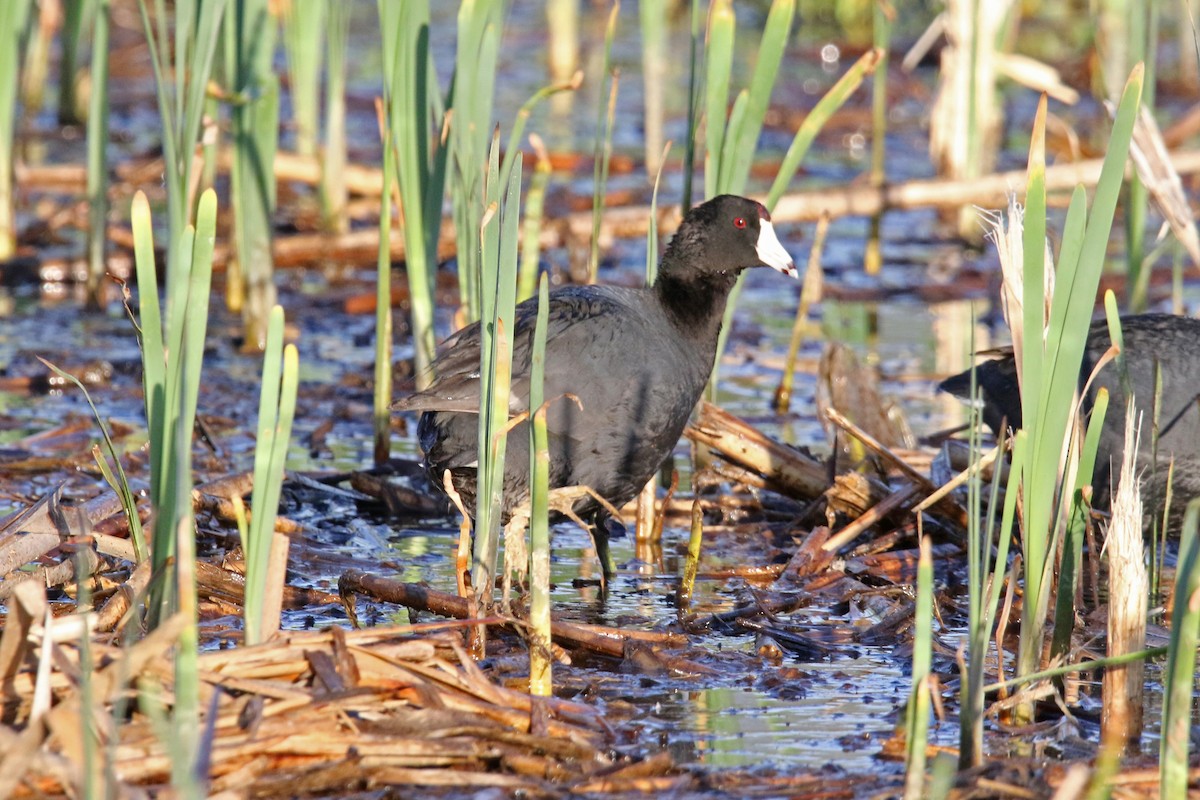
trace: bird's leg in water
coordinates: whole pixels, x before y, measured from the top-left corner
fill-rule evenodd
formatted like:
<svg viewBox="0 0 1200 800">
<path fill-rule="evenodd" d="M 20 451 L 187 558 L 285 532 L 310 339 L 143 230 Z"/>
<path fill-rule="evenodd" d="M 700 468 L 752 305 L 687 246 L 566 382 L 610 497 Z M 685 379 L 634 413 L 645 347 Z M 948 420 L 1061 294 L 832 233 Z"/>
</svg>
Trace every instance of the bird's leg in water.
<svg viewBox="0 0 1200 800">
<path fill-rule="evenodd" d="M 549 506 L 552 511 L 556 511 L 574 522 L 586 531 L 592 539 L 601 567 L 601 590 L 606 592 L 608 579 L 615 575 L 615 568 L 609 548 L 608 531 L 603 522 L 611 516 L 619 520 L 621 514 L 610 502 L 601 496 L 590 487 L 583 485 L 554 488 L 549 494 Z M 575 502 L 586 497 L 590 498 L 600 504 L 602 510 L 595 517 L 595 523 L 585 522 L 574 510 Z"/>
</svg>

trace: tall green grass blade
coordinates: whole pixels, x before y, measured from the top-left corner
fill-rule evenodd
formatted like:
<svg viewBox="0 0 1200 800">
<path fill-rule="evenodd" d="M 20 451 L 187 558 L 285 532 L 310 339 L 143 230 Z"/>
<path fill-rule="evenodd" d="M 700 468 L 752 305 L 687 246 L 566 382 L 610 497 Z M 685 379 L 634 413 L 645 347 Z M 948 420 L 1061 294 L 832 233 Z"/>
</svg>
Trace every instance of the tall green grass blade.
<svg viewBox="0 0 1200 800">
<path fill-rule="evenodd" d="M 99 755 L 101 744 L 97 730 L 91 722 L 99 712 L 95 701 L 94 664 L 90 631 L 85 627 L 79 638 L 79 688 L 81 715 L 84 721 L 82 733 L 83 762 L 82 767 L 82 797 L 86 800 L 98 800 L 103 797 Z M 74 555 L 77 593 L 77 606 L 80 611 L 92 609 L 91 576 L 83 552 L 79 551 Z M 103 788 L 111 790 L 115 788 L 110 784 Z"/>
<path fill-rule="evenodd" d="M 139 310 L 136 322 L 142 354 L 144 399 L 149 437 L 151 493 L 152 499 L 160 496 L 159 483 L 164 472 L 165 440 L 161 421 L 165 413 L 164 406 L 166 398 L 166 358 L 154 250 L 151 214 L 145 193 L 138 191 L 131 204 L 131 225 L 134 244 Z"/>
<path fill-rule="evenodd" d="M 0 261 L 10 259 L 16 251 L 16 239 L 13 162 L 15 139 L 16 111 L 19 83 L 20 41 L 33 0 L 9 0 L 0 4 Z"/>
<path fill-rule="evenodd" d="M 1143 74 L 1140 65 L 1132 73 L 1124 91 L 1114 123 L 1103 167 L 1093 195 L 1092 207 L 1077 260 L 1060 257 L 1058 271 L 1059 290 L 1051 310 L 1050 329 L 1062 329 L 1073 332 L 1069 340 L 1050 360 L 1054 370 L 1049 396 L 1056 397 L 1065 395 L 1058 387 L 1077 381 L 1076 375 L 1067 375 L 1072 365 L 1080 363 L 1094 303 L 1100 274 L 1108 244 L 1116 205 L 1120 194 L 1131 137 L 1140 101 Z"/>
<path fill-rule="evenodd" d="M 29 119 L 36 118 L 44 106 L 46 88 L 49 86 L 49 68 L 50 52 L 55 33 L 53 27 L 57 21 L 58 9 L 46 4 L 39 7 L 36 18 L 31 19 L 26 40 L 20 78 L 21 84 L 20 95 L 25 115 Z"/>
<path fill-rule="evenodd" d="M 882 62 L 882 54 L 876 49 L 863 54 L 827 92 L 809 113 L 799 127 L 782 161 L 765 203 L 768 210 L 773 210 L 785 192 L 816 137 L 823 127 L 861 85 L 864 79 L 874 73 Z"/>
<path fill-rule="evenodd" d="M 984 626 L 989 632 L 995 624 L 1008 560 L 1008 554 L 1013 537 L 1017 518 L 1017 501 L 1020 494 L 1020 487 L 1029 456 L 1030 448 L 1028 433 L 1023 429 L 1015 432 L 1012 438 L 1011 458 L 1008 481 L 1006 488 L 993 571 L 993 578 L 990 584 L 984 609 L 985 613 Z"/>
<path fill-rule="evenodd" d="M 184 620 L 179 635 L 174 655 L 175 682 L 174 689 L 174 706 L 171 716 L 171 736 L 168 748 L 171 764 L 171 784 L 178 797 L 190 800 L 200 800 L 207 797 L 208 774 L 200 774 L 199 767 L 202 762 L 200 750 L 199 687 L 200 682 L 198 664 L 199 647 L 194 566 L 196 554 L 191 507 L 187 502 L 177 524 L 175 549 L 178 554 L 175 570 L 180 613 Z M 190 482 L 190 470 L 180 468 L 180 484 L 185 476 Z M 190 463 L 190 454 L 181 455 L 181 460 Z M 185 435 L 181 426 L 177 434 L 181 439 Z M 190 441 L 190 429 L 185 433 Z"/>
<path fill-rule="evenodd" d="M 147 423 L 151 447 L 151 500 L 154 511 L 154 546 L 151 553 L 154 573 L 161 580 L 154 584 L 150 601 L 150 625 L 155 626 L 171 612 L 187 587 L 162 579 L 175 556 L 180 528 L 191 530 L 191 492 L 190 444 L 197 403 L 211 283 L 212 256 L 215 243 L 216 195 L 211 189 L 202 196 L 197 217 L 198 229 L 185 228 L 179 247 L 187 256 L 180 274 L 171 282 L 176 296 L 167 308 L 165 345 L 159 313 L 148 207 L 142 194 L 135 198 L 133 213 L 136 258 L 141 308 L 139 328 L 142 342 Z"/>
<path fill-rule="evenodd" d="M 721 193 L 721 185 L 719 180 L 722 165 L 720 157 L 723 152 L 729 87 L 732 72 L 733 46 L 736 30 L 736 18 L 733 11 L 731 0 L 713 0 L 709 8 L 707 39 L 705 49 L 706 72 L 705 87 L 705 198 L 711 198 Z"/>
<path fill-rule="evenodd" d="M 646 286 L 653 286 L 657 276 L 658 254 L 658 224 L 657 201 L 662 169 L 672 144 L 668 141 L 661 156 L 657 161 L 658 165 L 654 179 L 647 231 L 646 250 Z"/>
<path fill-rule="evenodd" d="M 517 159 L 521 157 L 520 143 L 529 119 L 538 105 L 548 98 L 561 92 L 575 91 L 582 85 L 583 72 L 576 72 L 568 81 L 551 84 L 540 88 L 522 104 L 513 120 L 513 126 L 508 139 L 500 174 L 502 180 L 506 181 Z"/>
<path fill-rule="evenodd" d="M 475 546 L 475 560 L 472 580 L 480 608 L 489 608 L 492 602 L 501 515 L 511 377 L 512 342 L 518 260 L 521 169 L 513 169 L 506 187 L 500 185 L 498 135 L 493 138 L 486 189 L 489 197 L 497 197 L 504 190 L 502 202 L 493 200 L 495 211 L 484 215 L 483 262 L 487 290 L 482 298 L 485 315 L 481 355 L 481 405 Z"/>
<path fill-rule="evenodd" d="M 184 346 L 187 357 L 185 363 L 188 372 L 183 409 L 189 441 L 197 407 L 205 336 L 208 322 L 208 311 L 216 233 L 217 215 L 217 198 L 215 190 L 208 190 L 201 196 L 198 206 L 194 241 L 186 302 L 182 307 L 173 311 L 181 322 L 184 338 Z"/>
<path fill-rule="evenodd" d="M 886 179 L 885 165 L 888 119 L 887 77 L 892 30 L 895 10 L 889 2 L 878 0 L 873 4 L 872 31 L 874 52 L 880 53 L 880 68 L 874 75 L 872 86 L 872 123 L 871 156 L 869 178 L 872 186 L 882 187 Z M 882 212 L 872 215 L 864 259 L 864 271 L 870 275 L 876 275 L 881 271 L 882 263 L 881 240 Z"/>
<path fill-rule="evenodd" d="M 272 219 L 276 201 L 274 163 L 278 140 L 279 84 L 272 68 L 276 24 L 269 12 L 267 0 L 246 0 L 235 5 L 225 29 L 232 42 L 226 49 L 233 57 L 228 68 L 236 98 L 232 116 L 233 159 L 231 173 L 235 254 L 245 281 L 245 300 L 242 311 L 247 346 L 260 350 L 266 345 L 266 327 L 277 296 L 273 280 Z"/>
<path fill-rule="evenodd" d="M 1043 293 L 1046 265 L 1045 253 L 1046 243 L 1045 132 L 1047 103 L 1044 94 L 1040 100 L 1035 118 L 1029 153 L 1022 246 L 1024 291 L 1022 327 L 1027 344 L 1020 357 L 1022 406 L 1022 418 L 1027 428 L 1039 423 L 1038 406 L 1042 398 L 1041 388 L 1043 349 L 1041 343 L 1046 322 L 1045 315 L 1046 302 Z"/>
<path fill-rule="evenodd" d="M 547 276 L 542 274 L 539 285 L 537 318 L 531 357 L 531 371 L 528 407 L 533 415 L 530 427 L 531 481 L 530 546 L 530 605 L 529 620 L 532 632 L 530 646 L 530 694 L 549 697 L 553 692 L 550 646 L 551 623 L 550 610 L 549 478 L 548 434 L 544 394 L 545 355 L 549 312 L 549 293 Z"/>
<path fill-rule="evenodd" d="M 914 635 L 912 665 L 912 687 L 907 705 L 906 720 L 906 763 L 905 798 L 915 800 L 923 796 L 928 738 L 928 728 L 931 705 L 931 690 L 929 681 L 931 669 L 933 610 L 933 567 L 929 540 L 922 535 L 919 554 L 916 605 L 914 616 Z"/>
<path fill-rule="evenodd" d="M 540 240 L 544 211 L 545 192 L 553 169 L 546 149 L 540 137 L 535 134 L 530 134 L 530 142 L 536 154 L 535 166 L 526 195 L 525 205 L 526 207 L 518 284 L 517 303 L 521 302 L 533 296 L 537 288 L 540 265 Z"/>
<path fill-rule="evenodd" d="M 1128 309 L 1132 314 L 1146 311 L 1149 276 L 1146 261 L 1145 233 L 1148 198 L 1148 189 L 1135 170 L 1128 180 L 1125 214 Z M 1157 3 L 1152 0 L 1127 0 L 1125 11 L 1126 65 L 1142 62 L 1145 70 L 1144 103 L 1153 111 L 1154 103 L 1156 40 L 1149 38 L 1152 31 L 1157 35 Z"/>
<path fill-rule="evenodd" d="M 392 382 L 392 361 L 394 342 L 391 300 L 391 258 L 392 184 L 394 164 L 394 148 L 390 145 L 392 138 L 387 115 L 382 118 L 383 160 L 380 219 L 379 224 L 380 235 L 377 261 L 376 314 L 373 410 L 374 458 L 375 465 L 383 465 L 390 457 Z"/>
<path fill-rule="evenodd" d="M 1185 797 L 1188 792 L 1189 768 L 1189 740 L 1192 728 L 1192 700 L 1196 682 L 1195 671 L 1196 654 L 1200 639 L 1200 516 L 1200 500 L 1191 500 L 1185 514 L 1178 555 L 1170 641 L 1166 666 L 1162 732 L 1160 740 L 1160 791 L 1162 797 Z"/>
<path fill-rule="evenodd" d="M 991 548 L 991 527 L 981 528 L 981 459 L 979 394 L 976 371 L 970 371 L 969 395 L 971 399 L 968 423 L 971 473 L 967 482 L 968 626 L 966 675 L 961 684 L 960 699 L 960 730 L 959 765 L 961 769 L 968 769 L 982 762 L 982 727 L 984 698 L 982 694 L 983 666 L 989 632 L 984 626 L 983 594 Z M 972 308 L 970 352 L 975 352 L 975 316 Z M 997 483 L 1000 470 L 993 469 L 993 488 Z M 988 509 L 994 513 L 994 506 Z"/>
<path fill-rule="evenodd" d="M 61 52 L 61 62 L 59 68 L 59 91 L 58 120 L 60 125 L 75 125 L 79 123 L 81 110 L 77 100 L 77 82 L 80 47 L 89 14 L 95 0 L 65 0 L 63 11 L 63 30 Z M 16 0 L 15 5 L 30 5 L 22 0 Z M 23 24 L 16 32 L 24 31 Z M 13 49 L 14 57 L 17 51 Z"/>
<path fill-rule="evenodd" d="M 486 205 L 483 195 L 483 182 L 486 169 L 488 144 L 493 126 L 492 109 L 500 27 L 499 3 L 469 0 L 460 5 L 457 21 L 457 45 L 452 97 L 453 114 L 450 120 L 450 183 L 455 223 L 457 261 L 462 310 L 465 321 L 479 320 L 479 296 L 483 290 L 479 239 L 480 221 Z"/>
<path fill-rule="evenodd" d="M 727 126 L 719 160 L 717 185 L 719 194 L 742 192 L 734 188 L 735 183 L 731 178 L 731 173 L 738 155 L 738 148 L 742 146 L 741 131 L 746 122 L 750 99 L 750 92 L 743 88 L 737 95 L 728 115 Z"/>
<path fill-rule="evenodd" d="M 725 190 L 739 195 L 744 192 L 774 86 L 787 42 L 791 32 L 796 0 L 773 0 L 763 32 L 750 84 L 745 116 L 737 130 L 738 143 L 728 166 L 728 179 Z M 726 169 L 723 158 L 722 170 Z"/>
<path fill-rule="evenodd" d="M 644 157 L 648 173 L 657 172 L 661 165 L 660 159 L 663 147 L 663 126 L 664 106 L 663 89 L 665 73 L 665 61 L 667 6 L 665 0 L 641 0 L 638 5 L 642 50 L 642 63 L 644 114 Z"/>
<path fill-rule="evenodd" d="M 169 287 L 187 255 L 182 249 L 182 236 L 192 212 L 192 199 L 189 195 L 193 165 L 192 150 L 198 139 L 206 103 L 206 91 L 221 30 L 221 23 L 228 0 L 211 0 L 198 4 L 191 0 L 182 0 L 175 4 L 175 43 L 173 48 L 169 45 L 167 35 L 167 14 L 162 0 L 155 0 L 156 24 L 152 24 L 145 0 L 138 0 L 156 85 L 156 95 L 163 124 L 163 144 L 168 204 L 167 282 Z"/>
<path fill-rule="evenodd" d="M 98 0 L 95 17 L 92 50 L 92 88 L 90 96 L 87 129 L 88 164 L 87 168 L 88 236 L 87 242 L 88 262 L 87 294 L 89 302 L 96 307 L 101 306 L 103 280 L 106 270 L 105 247 L 107 239 L 108 196 L 108 168 L 107 153 L 109 105 L 108 99 L 110 0 Z"/>
<path fill-rule="evenodd" d="M 1083 446 L 1080 452 L 1075 485 L 1070 494 L 1071 502 L 1067 524 L 1064 530 L 1060 556 L 1057 567 L 1057 589 L 1055 597 L 1054 627 L 1050 656 L 1052 661 L 1065 659 L 1070 651 L 1076 616 L 1075 601 L 1076 590 L 1083 565 L 1083 546 L 1090 506 L 1084 498 L 1085 487 L 1090 486 L 1104 420 L 1108 410 L 1109 393 L 1102 387 L 1097 393 L 1087 425 Z"/>
<path fill-rule="evenodd" d="M 380 0 L 379 9 L 384 45 L 385 86 L 393 143 L 397 150 L 397 170 L 404 224 L 405 260 L 410 292 L 415 365 L 418 389 L 427 388 L 433 377 L 431 367 L 435 351 L 433 285 L 436 269 L 436 246 L 441 220 L 440 208 L 444 190 L 447 149 L 439 142 L 431 142 L 432 131 L 442 129 L 441 104 L 429 48 L 430 18 L 428 0 L 398 3 Z"/>
<path fill-rule="evenodd" d="M 284 37 L 293 120 L 295 127 L 295 150 L 303 156 L 316 156 L 318 152 L 320 108 L 319 96 L 321 72 L 323 64 L 323 40 L 328 22 L 332 34 L 333 16 L 339 13 L 346 15 L 349 3 L 328 3 L 323 0 L 287 0 L 282 6 Z"/>
<path fill-rule="evenodd" d="M 701 40 L 701 23 L 700 0 L 690 0 L 689 70 L 687 114 L 687 127 L 683 165 L 683 186 L 681 208 L 686 212 L 692 205 L 695 164 L 696 140 L 699 125 L 698 116 L 700 87 L 699 82 L 699 44 Z"/>
<path fill-rule="evenodd" d="M 249 532 L 243 544 L 246 561 L 244 619 L 246 644 L 256 644 L 265 640 L 265 632 L 278 628 L 278 619 L 264 620 L 267 590 L 268 569 L 291 429 L 296 403 L 298 360 L 295 345 L 284 346 L 284 310 L 276 304 L 270 316 L 262 371 Z"/>
<path fill-rule="evenodd" d="M 607 104 L 603 102 L 598 103 L 594 149 L 592 231 L 588 267 L 588 281 L 595 284 L 599 267 L 599 245 L 601 221 L 605 204 L 607 180 L 612 149 L 612 134 L 615 116 L 615 107 L 619 84 L 619 71 L 612 68 L 612 48 L 620 6 L 619 0 L 614 0 L 608 19 L 605 32 L 604 56 L 602 64 L 603 74 L 608 85 Z"/>
<path fill-rule="evenodd" d="M 320 197 L 323 225 L 326 231 L 343 234 L 349 229 L 348 194 L 344 173 L 347 160 L 346 113 L 346 51 L 353 5 L 348 3 L 329 4 L 326 55 L 327 59 L 324 128 L 325 132 L 321 163 Z"/>
</svg>

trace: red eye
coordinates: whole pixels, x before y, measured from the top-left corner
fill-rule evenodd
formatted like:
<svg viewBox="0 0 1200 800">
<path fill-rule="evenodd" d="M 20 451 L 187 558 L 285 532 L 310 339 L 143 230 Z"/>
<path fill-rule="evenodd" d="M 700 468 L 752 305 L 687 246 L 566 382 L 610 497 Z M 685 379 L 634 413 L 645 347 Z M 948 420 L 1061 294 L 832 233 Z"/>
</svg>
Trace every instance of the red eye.
<svg viewBox="0 0 1200 800">
<path fill-rule="evenodd" d="M 734 219 L 733 222 L 735 228 L 742 229 L 746 228 L 747 222 L 745 218 L 739 216 Z"/>
</svg>

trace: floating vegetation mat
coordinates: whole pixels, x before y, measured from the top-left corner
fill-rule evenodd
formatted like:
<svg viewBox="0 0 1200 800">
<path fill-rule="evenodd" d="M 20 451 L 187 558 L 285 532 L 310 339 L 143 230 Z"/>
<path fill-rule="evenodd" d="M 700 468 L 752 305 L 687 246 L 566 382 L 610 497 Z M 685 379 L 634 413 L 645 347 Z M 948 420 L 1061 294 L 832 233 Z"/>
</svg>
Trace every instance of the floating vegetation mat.
<svg viewBox="0 0 1200 800">
<path fill-rule="evenodd" d="M 200 704 L 209 710 L 205 730 L 196 733 L 207 757 L 212 793 L 232 791 L 238 796 L 269 797 L 366 790 L 392 785 L 522 790 L 541 795 L 564 783 L 598 792 L 632 788 L 630 781 L 661 776 L 672 768 L 669 758 L 646 765 L 607 755 L 611 737 L 594 708 L 560 699 L 538 699 L 490 681 L 462 650 L 460 635 L 437 623 L 356 631 L 289 632 L 267 645 L 206 652 L 199 656 Z M 172 765 L 159 722 L 177 681 L 171 655 L 181 625 L 177 617 L 132 646 L 118 647 L 93 638 L 87 667 L 79 644 L 80 616 L 33 621 L 13 612 L 4 629 L 4 726 L 0 727 L 0 797 L 81 796 L 82 782 L 108 781 L 119 797 L 166 785 Z M 97 771 L 87 776 L 89 759 Z M 85 743 L 85 729 L 95 738 Z"/>
</svg>

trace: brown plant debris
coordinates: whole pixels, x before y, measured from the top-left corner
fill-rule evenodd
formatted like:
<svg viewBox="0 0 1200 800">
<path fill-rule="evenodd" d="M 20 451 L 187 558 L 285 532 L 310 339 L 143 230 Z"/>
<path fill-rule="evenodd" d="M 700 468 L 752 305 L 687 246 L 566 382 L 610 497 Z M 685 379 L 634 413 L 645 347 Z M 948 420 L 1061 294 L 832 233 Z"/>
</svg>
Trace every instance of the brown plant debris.
<svg viewBox="0 0 1200 800">
<path fill-rule="evenodd" d="M 441 624 L 382 628 L 350 632 L 337 628 L 318 632 L 286 633 L 269 644 L 203 653 L 199 656 L 201 727 L 212 730 L 206 738 L 209 792 L 241 797 L 285 797 L 314 793 L 341 794 L 393 786 L 521 791 L 537 797 L 565 795 L 565 786 L 585 784 L 594 792 L 687 785 L 690 781 L 664 753 L 644 761 L 610 756 L 611 737 L 595 709 L 565 700 L 536 698 L 494 683 L 467 659 L 459 634 Z M 116 647 L 104 636 L 90 640 L 90 662 L 78 639 L 87 615 L 50 619 L 12 614 L 4 642 L 29 642 L 16 670 L 6 670 L 0 726 L 0 795 L 19 797 L 80 796 L 84 780 L 108 781 L 116 797 L 162 788 L 170 779 L 169 748 L 129 691 L 136 686 L 143 698 L 156 694 L 167 712 L 175 692 L 175 646 L 183 623 L 177 616 L 132 646 Z M 108 777 L 86 774 L 85 731 L 91 731 L 111 771 Z M 90 710 L 85 711 L 84 673 L 89 677 Z"/>
</svg>

